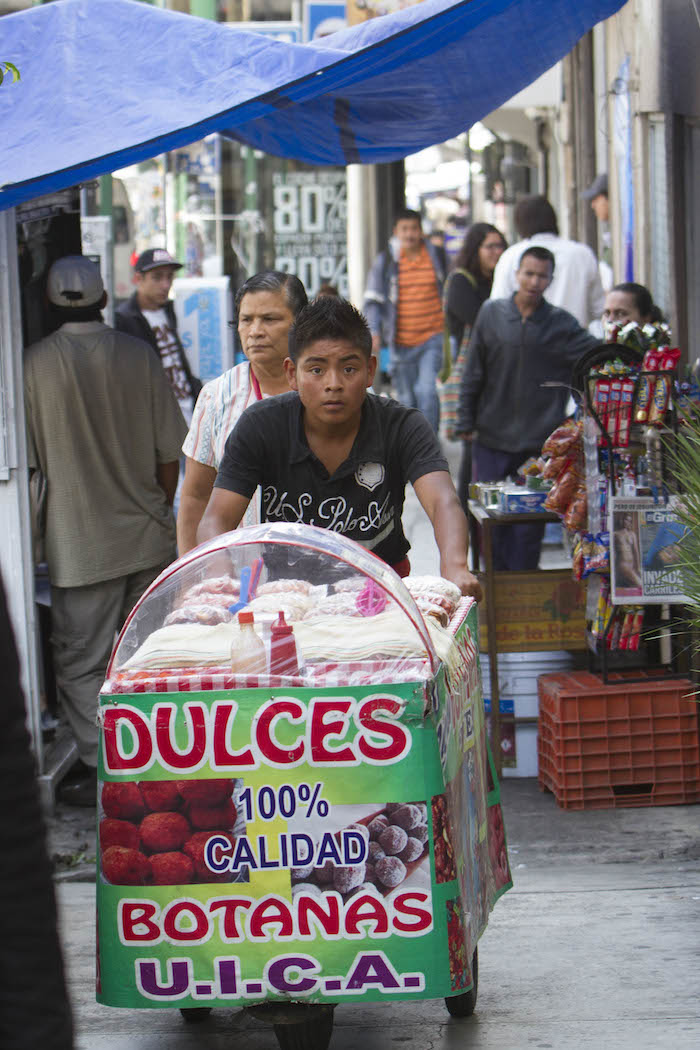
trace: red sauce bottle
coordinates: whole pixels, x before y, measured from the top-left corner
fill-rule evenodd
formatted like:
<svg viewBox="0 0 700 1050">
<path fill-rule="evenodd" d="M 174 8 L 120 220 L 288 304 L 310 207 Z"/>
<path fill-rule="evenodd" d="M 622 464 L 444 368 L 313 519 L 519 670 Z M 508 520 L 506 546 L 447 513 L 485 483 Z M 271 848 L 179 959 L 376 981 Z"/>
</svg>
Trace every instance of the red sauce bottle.
<svg viewBox="0 0 700 1050">
<path fill-rule="evenodd" d="M 297 675 L 299 671 L 297 650 L 292 626 L 286 623 L 283 612 L 279 611 L 277 620 L 271 626 L 270 663 L 270 675 Z"/>
</svg>

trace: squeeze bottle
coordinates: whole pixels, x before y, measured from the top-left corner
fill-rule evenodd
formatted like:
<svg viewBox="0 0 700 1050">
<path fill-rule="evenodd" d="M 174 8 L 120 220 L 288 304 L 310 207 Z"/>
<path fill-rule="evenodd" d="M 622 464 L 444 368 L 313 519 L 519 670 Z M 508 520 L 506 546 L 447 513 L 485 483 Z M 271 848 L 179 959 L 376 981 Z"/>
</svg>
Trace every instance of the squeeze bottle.
<svg viewBox="0 0 700 1050">
<path fill-rule="evenodd" d="M 231 650 L 231 666 L 233 673 L 244 675 L 259 675 L 267 673 L 267 663 L 265 647 L 263 642 L 257 635 L 254 628 L 254 616 L 252 612 L 242 611 L 238 615 L 239 630 L 232 641 Z"/>
<path fill-rule="evenodd" d="M 295 675 L 299 673 L 297 650 L 292 626 L 286 623 L 283 612 L 279 611 L 277 620 L 271 626 L 270 663 L 270 674 L 279 675 Z"/>
</svg>

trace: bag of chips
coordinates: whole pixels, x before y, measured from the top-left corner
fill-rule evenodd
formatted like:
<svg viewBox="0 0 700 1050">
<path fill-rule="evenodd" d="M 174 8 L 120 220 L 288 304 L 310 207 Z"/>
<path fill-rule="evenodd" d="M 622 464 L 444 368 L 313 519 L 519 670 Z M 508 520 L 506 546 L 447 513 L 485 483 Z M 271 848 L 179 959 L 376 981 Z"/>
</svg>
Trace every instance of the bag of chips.
<svg viewBox="0 0 700 1050">
<path fill-rule="evenodd" d="M 542 454 L 546 456 L 561 456 L 569 453 L 582 438 L 582 423 L 568 420 L 556 429 L 546 440 L 542 448 Z"/>
</svg>

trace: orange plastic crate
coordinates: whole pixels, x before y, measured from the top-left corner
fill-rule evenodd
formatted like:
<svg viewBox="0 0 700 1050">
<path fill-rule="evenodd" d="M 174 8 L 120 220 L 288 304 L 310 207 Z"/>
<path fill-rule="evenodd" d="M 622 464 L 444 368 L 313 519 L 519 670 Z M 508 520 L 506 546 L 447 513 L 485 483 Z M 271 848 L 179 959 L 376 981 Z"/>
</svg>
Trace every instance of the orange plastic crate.
<svg viewBox="0 0 700 1050">
<path fill-rule="evenodd" d="M 539 783 L 542 788 L 552 791 L 563 808 L 597 808 L 691 803 L 700 801 L 700 736 L 698 730 L 698 704 L 687 696 L 694 689 L 689 680 L 669 678 L 661 681 L 628 681 L 620 674 L 606 685 L 599 676 L 584 672 L 540 676 L 539 682 L 540 712 L 538 740 Z"/>
</svg>

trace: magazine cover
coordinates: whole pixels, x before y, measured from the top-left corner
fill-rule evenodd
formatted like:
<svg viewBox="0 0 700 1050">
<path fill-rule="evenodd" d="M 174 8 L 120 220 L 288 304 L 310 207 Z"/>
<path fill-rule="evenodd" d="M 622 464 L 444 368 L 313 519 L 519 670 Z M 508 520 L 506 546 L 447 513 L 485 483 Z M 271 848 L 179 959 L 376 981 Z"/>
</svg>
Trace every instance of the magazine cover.
<svg viewBox="0 0 700 1050">
<path fill-rule="evenodd" d="M 679 521 L 674 502 L 660 506 L 648 498 L 613 497 L 611 501 L 610 521 L 611 587 L 612 601 L 616 604 L 656 604 L 684 602 L 680 569 L 681 547 L 687 528 Z"/>
</svg>

